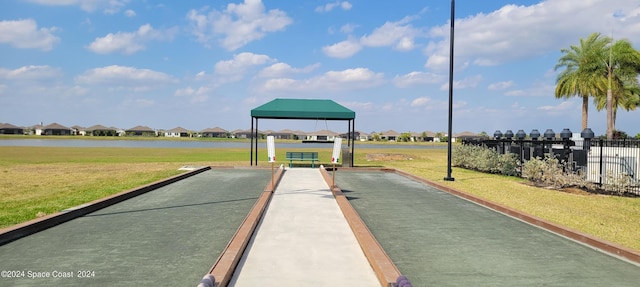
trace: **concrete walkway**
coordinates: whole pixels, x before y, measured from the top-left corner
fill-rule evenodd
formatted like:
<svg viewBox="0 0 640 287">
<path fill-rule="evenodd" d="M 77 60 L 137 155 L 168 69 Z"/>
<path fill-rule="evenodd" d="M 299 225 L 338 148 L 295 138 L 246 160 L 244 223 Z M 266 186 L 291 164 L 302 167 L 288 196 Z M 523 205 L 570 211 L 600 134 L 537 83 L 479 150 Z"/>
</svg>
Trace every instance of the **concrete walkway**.
<svg viewBox="0 0 640 287">
<path fill-rule="evenodd" d="M 318 169 L 294 168 L 286 170 L 282 179 L 275 192 L 266 212 L 238 266 L 229 286 L 381 286 L 333 196 Z"/>
</svg>

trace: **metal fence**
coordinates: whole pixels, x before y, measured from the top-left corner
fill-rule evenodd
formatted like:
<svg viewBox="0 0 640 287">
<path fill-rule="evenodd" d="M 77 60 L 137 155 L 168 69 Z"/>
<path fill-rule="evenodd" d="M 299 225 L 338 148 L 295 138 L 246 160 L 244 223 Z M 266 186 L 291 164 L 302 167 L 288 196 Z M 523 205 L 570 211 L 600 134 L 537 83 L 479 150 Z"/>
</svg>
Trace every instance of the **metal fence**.
<svg viewBox="0 0 640 287">
<path fill-rule="evenodd" d="M 521 165 L 532 158 L 543 158 L 548 155 L 557 158 L 559 162 L 564 163 L 566 168 L 574 173 L 583 175 L 585 179 L 597 185 L 600 189 L 632 194 L 640 195 L 640 140 L 632 139 L 609 140 L 601 139 L 551 139 L 535 140 L 513 139 L 465 139 L 462 144 L 478 145 L 485 146 L 494 150 L 500 154 L 511 153 L 519 155 Z"/>
</svg>

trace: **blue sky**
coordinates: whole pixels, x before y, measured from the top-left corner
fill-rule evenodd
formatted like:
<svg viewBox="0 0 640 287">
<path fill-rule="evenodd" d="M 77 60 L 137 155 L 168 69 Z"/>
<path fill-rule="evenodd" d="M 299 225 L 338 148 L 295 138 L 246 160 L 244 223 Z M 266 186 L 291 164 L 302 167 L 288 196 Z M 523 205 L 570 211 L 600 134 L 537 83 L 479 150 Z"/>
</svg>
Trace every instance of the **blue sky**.
<svg viewBox="0 0 640 287">
<path fill-rule="evenodd" d="M 299 98 L 332 99 L 356 112 L 356 129 L 365 132 L 395 130 L 399 132 L 446 131 L 448 112 L 449 24 L 451 1 L 424 1 L 410 0 L 388 1 L 262 1 L 256 0 L 202 1 L 68 0 L 6 0 L 0 6 L 0 121 L 22 126 L 55 122 L 68 126 L 78 125 L 86 127 L 98 124 L 123 128 L 145 125 L 155 129 L 171 129 L 179 126 L 196 131 L 211 127 L 220 127 L 230 130 L 251 128 L 250 110 L 275 98 Z M 562 48 L 566 48 L 594 32 L 630 40 L 637 49 L 640 44 L 640 0 L 597 0 L 493 1 L 457 0 L 456 4 L 453 132 L 488 132 L 512 130 L 552 129 L 559 133 L 564 127 L 579 133 L 581 125 L 581 99 L 558 100 L 554 96 L 556 74 L 554 68 Z M 261 120 L 260 129 L 296 129 L 311 131 L 328 128 L 340 132 L 348 130 L 345 122 Z M 632 135 L 640 134 L 640 111 L 619 111 L 616 128 Z M 598 136 L 606 132 L 605 112 L 590 104 L 589 125 Z"/>
</svg>

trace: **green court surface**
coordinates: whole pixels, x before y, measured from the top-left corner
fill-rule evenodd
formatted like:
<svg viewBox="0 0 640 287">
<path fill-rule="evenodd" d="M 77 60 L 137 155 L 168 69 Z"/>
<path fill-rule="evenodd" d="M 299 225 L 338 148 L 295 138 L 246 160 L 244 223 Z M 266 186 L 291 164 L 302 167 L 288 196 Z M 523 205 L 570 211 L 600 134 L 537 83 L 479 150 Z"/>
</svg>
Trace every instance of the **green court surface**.
<svg viewBox="0 0 640 287">
<path fill-rule="evenodd" d="M 213 169 L 188 178 L 43 231 L 0 246 L 0 269 L 3 273 L 0 279 L 0 286 L 195 286 L 208 271 L 221 253 L 269 181 L 271 174 L 268 169 Z M 27 278 L 35 276 L 49 276 L 49 278 Z"/>
<path fill-rule="evenodd" d="M 394 173 L 371 171 L 343 171 L 336 174 L 336 182 L 401 272 L 408 277 L 414 286 L 638 286 L 640 279 L 640 266 L 608 255 L 589 247 L 481 206 L 437 189 Z"/>
</svg>

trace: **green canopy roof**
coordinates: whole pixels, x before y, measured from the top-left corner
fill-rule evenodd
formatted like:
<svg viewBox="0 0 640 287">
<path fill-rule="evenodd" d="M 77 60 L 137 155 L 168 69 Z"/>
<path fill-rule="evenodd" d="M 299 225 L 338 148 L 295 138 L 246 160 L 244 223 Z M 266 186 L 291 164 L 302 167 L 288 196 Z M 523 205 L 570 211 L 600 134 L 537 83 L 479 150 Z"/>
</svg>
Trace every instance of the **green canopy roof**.
<svg viewBox="0 0 640 287">
<path fill-rule="evenodd" d="M 276 99 L 251 110 L 251 116 L 257 118 L 288 119 L 312 119 L 335 120 L 350 120 L 355 119 L 355 112 L 331 100 L 311 99 Z"/>
</svg>

